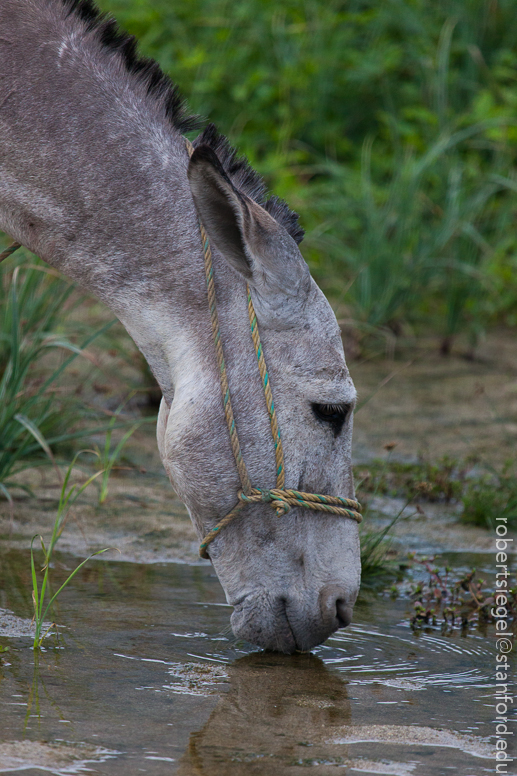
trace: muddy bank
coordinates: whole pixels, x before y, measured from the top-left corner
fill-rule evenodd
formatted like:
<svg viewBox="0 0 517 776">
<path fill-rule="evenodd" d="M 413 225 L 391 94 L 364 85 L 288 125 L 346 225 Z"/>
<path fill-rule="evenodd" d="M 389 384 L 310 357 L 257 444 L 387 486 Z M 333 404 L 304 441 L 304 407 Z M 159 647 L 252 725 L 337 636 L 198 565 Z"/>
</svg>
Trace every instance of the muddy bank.
<svg viewBox="0 0 517 776">
<path fill-rule="evenodd" d="M 433 460 L 445 455 L 462 459 L 474 455 L 484 464 L 499 466 L 509 459 L 515 459 L 517 447 L 517 337 L 514 332 L 491 333 L 477 350 L 477 358 L 474 362 L 462 356 L 461 350 L 447 358 L 440 357 L 436 349 L 411 352 L 395 360 L 385 359 L 350 363 L 350 370 L 359 394 L 359 410 L 354 417 L 354 454 L 356 461 L 361 462 L 383 454 L 382 445 L 393 440 L 398 443 L 394 456 L 411 462 L 421 455 Z"/>
<path fill-rule="evenodd" d="M 143 474 L 136 471 L 122 474 L 115 472 L 111 478 L 108 499 L 99 507 L 96 489 L 93 487 L 83 495 L 71 510 L 59 542 L 59 550 L 76 555 L 83 555 L 108 547 L 117 549 L 106 553 L 105 557 L 144 563 L 175 561 L 199 562 L 197 538 L 185 507 L 176 497 L 165 475 Z M 38 483 L 39 472 L 31 472 L 31 485 L 38 498 L 20 497 L 15 500 L 13 513 L 2 503 L 0 514 L 0 546 L 4 548 L 27 549 L 34 534 L 50 535 L 55 518 L 60 489 L 55 472 L 45 471 L 45 485 Z M 84 478 L 84 474 L 77 471 L 77 479 Z"/>
<path fill-rule="evenodd" d="M 207 564 L 198 557 L 198 540 L 185 508 L 178 500 L 167 482 L 156 482 L 151 486 L 128 481 L 124 478 L 114 477 L 111 484 L 109 501 L 100 508 L 96 503 L 94 493 L 81 499 L 73 509 L 59 542 L 59 550 L 78 556 L 85 556 L 91 552 L 108 547 L 114 548 L 113 552 L 106 553 L 103 557 L 141 563 L 180 562 Z M 423 504 L 423 513 L 416 513 L 413 507 L 408 507 L 393 530 L 393 547 L 403 554 L 410 551 L 426 553 L 439 553 L 451 551 L 491 552 L 494 545 L 494 536 L 486 529 L 460 524 L 457 507 L 446 507 L 441 504 Z M 28 549 L 35 533 L 47 537 L 51 534 L 57 503 L 57 486 L 43 488 L 39 499 L 20 499 L 15 502 L 15 517 L 11 522 L 10 511 L 2 505 L 0 520 L 0 548 Z M 405 502 L 400 498 L 376 497 L 370 501 L 370 511 L 361 528 L 366 532 L 384 527 L 391 518 L 401 510 Z"/>
</svg>

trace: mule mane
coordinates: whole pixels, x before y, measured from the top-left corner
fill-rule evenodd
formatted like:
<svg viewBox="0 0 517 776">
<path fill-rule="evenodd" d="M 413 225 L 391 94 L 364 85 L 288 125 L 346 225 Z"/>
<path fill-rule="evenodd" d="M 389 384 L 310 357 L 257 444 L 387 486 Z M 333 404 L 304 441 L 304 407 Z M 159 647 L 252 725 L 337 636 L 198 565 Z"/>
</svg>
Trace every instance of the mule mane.
<svg viewBox="0 0 517 776">
<path fill-rule="evenodd" d="M 175 129 L 182 134 L 200 128 L 204 122 L 199 116 L 190 114 L 176 84 L 165 74 L 157 62 L 138 53 L 136 38 L 121 30 L 113 18 L 101 12 L 91 0 L 61 0 L 68 16 L 72 16 L 81 21 L 86 32 L 94 34 L 101 45 L 120 59 L 127 72 L 146 87 L 147 95 L 161 105 L 166 118 Z M 298 214 L 291 210 L 285 201 L 274 195 L 268 197 L 267 188 L 262 178 L 251 166 L 246 158 L 239 156 L 226 137 L 218 132 L 213 124 L 209 124 L 197 139 L 193 141 L 194 146 L 207 145 L 216 153 L 224 169 L 236 188 L 260 205 L 299 243 L 303 240 L 304 231 L 298 221 Z"/>
</svg>

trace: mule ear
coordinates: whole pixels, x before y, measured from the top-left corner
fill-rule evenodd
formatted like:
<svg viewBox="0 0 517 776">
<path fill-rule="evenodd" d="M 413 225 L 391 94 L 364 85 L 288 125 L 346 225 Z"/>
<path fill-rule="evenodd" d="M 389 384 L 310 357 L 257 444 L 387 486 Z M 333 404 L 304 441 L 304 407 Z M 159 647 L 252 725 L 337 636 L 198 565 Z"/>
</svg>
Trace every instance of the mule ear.
<svg viewBox="0 0 517 776">
<path fill-rule="evenodd" d="M 197 212 L 212 244 L 236 271 L 265 299 L 279 294 L 306 298 L 311 282 L 309 270 L 299 251 L 296 243 L 283 227 L 259 205 L 236 189 L 224 170 L 215 152 L 208 145 L 200 145 L 193 151 L 188 170 L 188 177 Z"/>
</svg>

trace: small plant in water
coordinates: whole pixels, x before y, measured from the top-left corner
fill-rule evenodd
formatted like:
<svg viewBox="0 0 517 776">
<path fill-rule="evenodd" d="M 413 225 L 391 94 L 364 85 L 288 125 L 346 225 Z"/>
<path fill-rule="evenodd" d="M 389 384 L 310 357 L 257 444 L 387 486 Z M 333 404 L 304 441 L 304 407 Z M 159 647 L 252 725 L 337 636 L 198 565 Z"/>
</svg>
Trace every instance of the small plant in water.
<svg viewBox="0 0 517 776">
<path fill-rule="evenodd" d="M 496 604 L 494 591 L 487 590 L 485 580 L 477 577 L 475 568 L 460 578 L 454 578 L 449 567 L 441 569 L 433 565 L 434 558 L 418 558 L 412 553 L 409 559 L 414 563 L 420 565 L 429 573 L 428 581 L 415 583 L 409 593 L 414 602 L 414 612 L 410 619 L 411 628 L 418 631 L 426 627 L 440 626 L 443 633 L 450 633 L 456 628 L 460 628 L 465 633 L 469 627 L 482 627 L 495 622 L 494 611 Z M 508 592 L 505 605 L 508 624 L 517 622 L 517 587 L 513 587 Z"/>
<path fill-rule="evenodd" d="M 398 568 L 395 564 L 391 552 L 390 540 L 387 537 L 390 530 L 400 518 L 403 511 L 402 509 L 385 527 L 377 531 L 367 531 L 361 535 L 361 580 L 363 585 L 375 581 L 377 578 L 394 574 Z"/>
<path fill-rule="evenodd" d="M 86 562 L 96 555 L 101 554 L 112 548 L 107 548 L 93 553 L 78 565 L 54 594 L 50 596 L 48 603 L 45 604 L 49 583 L 49 577 L 52 558 L 55 547 L 62 533 L 67 516 L 72 505 L 94 479 L 104 473 L 100 471 L 90 477 L 82 484 L 75 483 L 69 487 L 70 478 L 75 464 L 81 453 L 90 451 L 79 451 L 68 467 L 61 489 L 59 504 L 51 538 L 47 548 L 44 543 L 43 538 L 39 536 L 44 556 L 44 562 L 42 567 L 43 579 L 40 586 L 38 578 L 34 556 L 33 544 L 38 535 L 34 536 L 31 543 L 31 562 L 32 594 L 34 609 L 35 635 L 33 645 L 34 650 L 40 649 L 44 639 L 51 628 L 52 624 L 45 629 L 45 619 L 57 597 Z"/>
</svg>

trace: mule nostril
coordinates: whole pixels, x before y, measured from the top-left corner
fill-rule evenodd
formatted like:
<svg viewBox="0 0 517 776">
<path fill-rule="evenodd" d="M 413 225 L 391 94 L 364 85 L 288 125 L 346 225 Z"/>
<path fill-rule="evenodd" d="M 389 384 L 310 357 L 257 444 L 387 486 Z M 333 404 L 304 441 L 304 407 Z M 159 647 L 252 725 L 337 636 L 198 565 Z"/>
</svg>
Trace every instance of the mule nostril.
<svg viewBox="0 0 517 776">
<path fill-rule="evenodd" d="M 351 622 L 352 616 L 352 606 L 349 605 L 347 593 L 344 588 L 337 584 L 335 585 L 327 585 L 321 591 L 319 597 L 320 608 L 323 622 L 335 629 L 346 627 Z"/>
<path fill-rule="evenodd" d="M 352 616 L 353 608 L 347 605 L 346 600 L 338 599 L 336 603 L 337 617 L 339 624 L 339 628 L 343 628 L 347 626 L 352 622 Z"/>
</svg>

